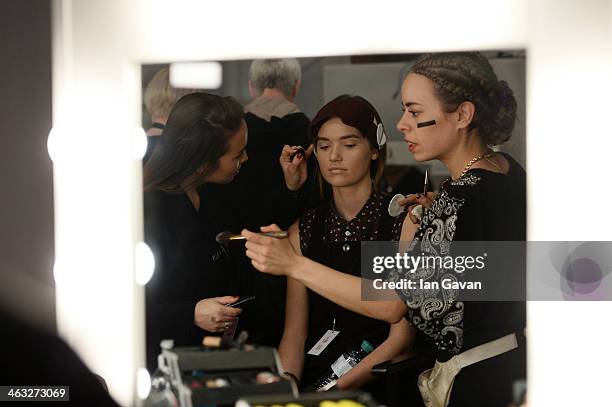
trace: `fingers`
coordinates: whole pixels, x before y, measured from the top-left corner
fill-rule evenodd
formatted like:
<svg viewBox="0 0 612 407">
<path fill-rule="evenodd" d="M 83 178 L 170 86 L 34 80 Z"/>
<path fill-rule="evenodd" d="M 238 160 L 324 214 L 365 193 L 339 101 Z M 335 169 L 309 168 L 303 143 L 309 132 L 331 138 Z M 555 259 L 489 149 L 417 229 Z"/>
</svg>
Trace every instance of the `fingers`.
<svg viewBox="0 0 612 407">
<path fill-rule="evenodd" d="M 310 144 L 305 154 L 305 158 L 308 159 L 313 152 L 314 150 L 314 144 Z"/>
<path fill-rule="evenodd" d="M 251 250 L 246 250 L 246 254 L 250 259 L 259 263 L 263 263 L 265 259 L 264 256 L 260 255 L 260 254 L 255 252 Z"/>
<path fill-rule="evenodd" d="M 235 316 L 229 316 L 221 315 L 223 316 L 214 315 L 212 316 L 211 317 L 211 321 L 215 324 L 222 324 L 226 322 L 231 322 L 235 320 Z"/>
<path fill-rule="evenodd" d="M 398 201 L 398 204 L 407 208 L 410 209 L 410 206 L 419 205 L 419 204 L 424 206 L 429 207 L 431 203 L 435 198 L 435 193 L 429 192 L 426 196 L 419 194 L 414 194 L 408 195 L 403 199 Z"/>
<path fill-rule="evenodd" d="M 267 237 L 259 235 L 259 234 L 252 232 L 246 229 L 241 230 L 241 234 L 247 241 L 248 242 L 262 243 L 265 239 L 269 239 Z"/>
<path fill-rule="evenodd" d="M 261 226 L 260 229 L 263 232 L 274 232 L 281 231 L 281 229 L 275 224 L 270 224 L 272 225 L 265 226 Z"/>
<path fill-rule="evenodd" d="M 290 157 L 292 153 L 296 151 L 296 148 L 292 146 L 286 145 L 282 148 L 281 155 L 278 161 L 285 162 L 291 162 Z"/>
<path fill-rule="evenodd" d="M 265 272 L 265 268 L 263 264 L 257 261 L 253 260 L 252 259 L 251 263 L 255 269 L 259 270 L 258 271 L 266 273 Z"/>
<path fill-rule="evenodd" d="M 410 220 L 413 224 L 419 224 L 420 222 L 420 221 L 412 212 L 412 208 L 415 206 L 412 206 L 408 208 L 408 216 Z"/>
<path fill-rule="evenodd" d="M 230 321 L 242 313 L 242 309 L 237 307 L 224 307 L 224 309 L 220 310 L 218 317 L 220 321 Z"/>
<path fill-rule="evenodd" d="M 279 160 L 282 163 L 292 163 L 298 165 L 305 157 L 307 158 L 309 157 L 308 150 L 304 150 L 304 148 L 300 146 L 293 146 L 285 145 L 281 153 Z M 292 155 L 296 154 L 295 155 L 292 160 Z"/>
<path fill-rule="evenodd" d="M 416 195 L 417 194 L 411 194 L 406 196 L 402 199 L 398 201 L 398 204 L 402 206 L 407 207 L 418 204 L 418 199 Z"/>
<path fill-rule="evenodd" d="M 214 323 L 218 323 L 231 322 L 238 316 L 242 313 L 242 309 L 238 308 L 223 306 L 213 312 L 210 316 L 211 321 Z"/>
<path fill-rule="evenodd" d="M 247 243 L 251 242 L 261 246 L 268 246 L 274 243 L 277 239 L 257 233 L 252 232 L 245 229 L 240 233 L 247 241 Z M 270 225 L 261 228 L 269 228 L 263 232 L 267 232 L 282 231 L 277 225 Z"/>
<path fill-rule="evenodd" d="M 226 321 L 215 323 L 213 332 L 222 332 L 229 328 L 232 324 L 235 321 L 233 320 L 229 321 Z"/>
<path fill-rule="evenodd" d="M 221 297 L 217 297 L 215 298 L 214 299 L 221 304 L 225 305 L 234 303 L 235 302 L 241 297 L 238 296 L 225 296 Z"/>
</svg>

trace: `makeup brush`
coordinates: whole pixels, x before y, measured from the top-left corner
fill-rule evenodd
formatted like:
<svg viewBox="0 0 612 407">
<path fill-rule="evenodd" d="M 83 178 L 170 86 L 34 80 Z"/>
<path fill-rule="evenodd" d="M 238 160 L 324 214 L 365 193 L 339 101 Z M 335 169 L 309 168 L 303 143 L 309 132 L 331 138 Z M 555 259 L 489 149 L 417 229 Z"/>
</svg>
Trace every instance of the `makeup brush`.
<svg viewBox="0 0 612 407">
<path fill-rule="evenodd" d="M 216 235 L 216 239 L 217 243 L 222 244 L 226 244 L 234 240 L 243 240 L 246 238 L 239 234 L 233 234 L 229 231 L 225 231 Z M 277 231 L 275 232 L 270 232 L 258 233 L 261 235 L 275 238 L 280 239 L 287 238 L 288 234 L 286 231 Z"/>
</svg>

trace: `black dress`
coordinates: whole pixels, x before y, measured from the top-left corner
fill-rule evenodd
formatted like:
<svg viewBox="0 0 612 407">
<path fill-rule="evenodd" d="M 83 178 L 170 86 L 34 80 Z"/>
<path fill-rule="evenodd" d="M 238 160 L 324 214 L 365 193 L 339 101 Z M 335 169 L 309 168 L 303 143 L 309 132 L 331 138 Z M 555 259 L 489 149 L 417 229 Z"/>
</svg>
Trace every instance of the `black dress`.
<svg viewBox="0 0 612 407">
<path fill-rule="evenodd" d="M 309 143 L 308 133 L 309 119 L 301 111 L 278 117 L 274 116 L 267 120 L 251 113 L 244 114 L 248 130 L 248 140 L 246 148 L 248 159 L 232 182 L 228 184 L 205 184 L 202 188 L 203 194 L 207 197 L 205 210 L 210 218 L 214 218 L 220 228 L 238 233 L 244 228 L 254 231 L 259 231 L 259 227 L 274 223 L 285 229 L 294 222 L 316 194 L 312 193 L 312 181 L 313 177 L 309 177 L 308 184 L 300 193 L 292 193 L 286 188 L 283 173 L 279 163 L 279 158 L 284 145 L 300 145 L 307 147 Z M 286 290 L 286 279 L 258 272 L 253 269 L 250 261 L 245 254 L 244 242 L 238 241 L 230 243 L 230 249 L 233 260 L 240 270 L 240 284 L 244 295 L 255 296 L 240 323 L 241 327 L 249 332 L 250 341 L 262 345 L 278 347 L 284 324 L 284 301 Z"/>
<path fill-rule="evenodd" d="M 525 377 L 526 360 L 523 331 L 526 321 L 525 302 L 486 302 L 441 300 L 426 293 L 406 297 L 406 293 L 399 291 L 400 295 L 404 295 L 409 309 L 406 317 L 434 346 L 437 360 L 443 362 L 460 353 L 479 345 L 512 333 L 516 333 L 520 348 L 464 368 L 455 378 L 449 406 L 506 406 L 511 400 L 512 382 Z M 413 250 L 419 253 L 444 256 L 452 253 L 452 241 L 524 241 L 526 237 L 526 194 L 525 173 L 518 163 L 508 155 L 504 154 L 510 165 L 509 171 L 506 175 L 482 169 L 472 169 L 459 179 L 442 185 L 439 196 L 426 211 L 409 250 Z"/>
<path fill-rule="evenodd" d="M 325 204 L 306 212 L 300 219 L 300 244 L 303 255 L 315 261 L 347 274 L 360 276 L 360 258 L 361 241 L 388 240 L 399 240 L 404 216 L 393 218 L 387 214 L 388 198 L 379 192 L 373 192 L 371 196 L 357 216 L 348 222 L 338 214 L 333 205 Z M 325 333 L 334 327 L 340 333 L 320 355 L 314 356 L 306 353 L 301 383 L 306 387 L 315 383 L 341 354 L 359 346 L 363 340 L 368 340 L 375 348 L 388 338 L 390 324 L 366 317 L 343 308 L 308 289 L 309 318 L 307 338 L 305 344 L 305 349 L 307 353 Z"/>
<path fill-rule="evenodd" d="M 239 289 L 232 265 L 226 250 L 214 241 L 218 230 L 205 211 L 196 211 L 186 193 L 174 194 L 159 191 L 145 192 L 145 240 L 155 255 L 155 272 L 146 286 L 147 367 L 154 370 L 157 365 L 156 358 L 160 351 L 159 344 L 162 339 L 173 339 L 176 346 L 199 345 L 204 335 L 208 333 L 194 325 L 194 312 L 196 303 L 202 299 L 229 295 L 239 295 Z"/>
</svg>

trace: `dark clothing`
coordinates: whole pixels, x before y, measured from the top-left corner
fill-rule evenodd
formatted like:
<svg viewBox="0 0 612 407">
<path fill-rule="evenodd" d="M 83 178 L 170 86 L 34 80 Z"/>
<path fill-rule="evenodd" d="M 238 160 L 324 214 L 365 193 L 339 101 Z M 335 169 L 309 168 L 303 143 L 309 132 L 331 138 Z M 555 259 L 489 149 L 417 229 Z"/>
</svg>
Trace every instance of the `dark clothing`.
<svg viewBox="0 0 612 407">
<path fill-rule="evenodd" d="M 349 221 L 344 220 L 330 204 L 324 204 L 307 212 L 300 218 L 300 243 L 303 255 L 332 268 L 351 275 L 360 276 L 360 259 L 361 241 L 376 240 L 399 240 L 403 217 L 392 218 L 387 213 L 388 198 L 375 191 L 357 216 Z M 306 354 L 301 382 L 306 386 L 312 385 L 329 369 L 331 365 L 342 353 L 359 347 L 363 340 L 368 340 L 375 348 L 388 338 L 390 324 L 366 317 L 343 308 L 308 289 L 309 316 L 308 321 L 308 331 L 305 347 L 307 353 L 325 333 L 334 328 L 340 332 L 321 354 L 317 356 Z"/>
<path fill-rule="evenodd" d="M 308 131 L 309 120 L 302 112 L 292 112 L 281 117 L 271 116 L 268 120 L 247 112 L 244 117 L 248 127 L 248 140 L 246 149 L 249 159 L 242 167 L 239 173 L 231 183 L 223 185 L 205 184 L 202 189 L 208 198 L 206 210 L 209 216 L 215 219 L 221 229 L 238 233 L 244 228 L 258 232 L 260 227 L 274 223 L 285 229 L 298 217 L 308 201 L 304 197 L 312 195 L 308 192 L 292 193 L 286 187 L 282 170 L 279 163 L 279 158 L 284 145 L 301 145 L 305 147 L 309 146 Z M 245 295 L 252 295 L 257 298 L 250 303 L 249 313 L 251 318 L 241 322 L 241 329 L 247 330 L 250 335 L 250 340 L 261 345 L 278 346 L 283 331 L 286 288 L 286 280 L 280 277 L 263 274 L 253 269 L 250 261 L 245 254 L 244 242 L 231 242 L 230 247 L 233 258 L 240 270 L 240 283 Z"/>
<path fill-rule="evenodd" d="M 174 194 L 157 191 L 145 192 L 145 239 L 155 255 L 155 272 L 146 287 L 147 366 L 150 370 L 156 367 L 156 357 L 160 350 L 159 344 L 162 339 L 174 339 L 176 346 L 199 345 L 206 332 L 194 325 L 194 312 L 196 303 L 203 299 L 228 295 L 239 295 L 238 278 L 234 275 L 232 266 L 226 250 L 215 241 L 215 237 L 219 230 L 203 210 L 196 211 L 186 193 Z M 202 197 L 203 206 L 206 198 Z"/>
<path fill-rule="evenodd" d="M 307 148 L 309 144 L 308 131 L 309 120 L 304 114 L 297 112 L 280 118 L 273 116 L 269 122 L 249 112 L 244 115 L 248 130 L 248 139 L 246 149 L 248 161 L 244 163 L 235 179 L 230 184 L 207 184 L 202 187 L 207 195 L 212 197 L 211 202 L 215 217 L 228 229 L 237 232 L 245 228 L 258 231 L 260 226 L 276 223 L 285 230 L 299 215 L 303 201 L 287 189 L 279 160 L 284 145 L 300 145 Z"/>
<path fill-rule="evenodd" d="M 406 195 L 423 192 L 424 181 L 425 173 L 421 171 L 418 167 L 410 166 L 402 175 L 396 185 L 390 185 L 387 179 L 388 167 L 385 170 L 381 184 L 381 190 L 390 195 L 401 194 Z M 435 188 L 430 179 L 428 190 L 434 190 Z"/>
<path fill-rule="evenodd" d="M 505 175 L 482 169 L 472 169 L 456 181 L 443 183 L 439 196 L 426 211 L 409 250 L 428 255 L 452 255 L 452 242 L 469 241 L 524 241 L 526 237 L 526 195 L 525 172 L 515 160 L 504 154 L 510 164 L 509 172 Z M 520 337 L 526 322 L 525 302 L 510 302 L 443 301 L 422 291 L 420 296 L 405 295 L 409 311 L 407 317 L 412 324 L 424 333 L 426 338 L 435 346 L 437 360 L 442 362 L 471 348 L 514 332 Z M 521 348 L 470 366 L 460 372 L 454 383 L 450 406 L 488 406 L 507 405 L 513 380 L 525 377 L 525 349 Z M 442 275 L 441 271 L 430 275 L 432 280 L 437 280 Z M 402 277 L 410 278 L 410 272 Z"/>
<path fill-rule="evenodd" d="M 158 136 L 147 136 L 147 148 L 144 156 L 142 160 L 143 164 L 144 165 L 150 158 L 159 142 L 159 140 L 161 136 L 157 135 Z"/>
<path fill-rule="evenodd" d="M 161 135 L 148 135 L 147 138 L 147 148 L 144 156 L 142 161 L 143 165 L 148 161 L 156 147 L 159 142 Z M 156 129 L 163 130 L 165 126 L 163 124 L 155 122 L 151 127 Z"/>
<path fill-rule="evenodd" d="M 80 359 L 64 341 L 57 337 L 31 327 L 26 324 L 11 317 L 0 313 L 0 325 L 2 333 L 1 345 L 3 350 L 2 367 L 0 374 L 0 384 L 7 386 L 69 386 L 69 402 L 57 402 L 57 405 L 73 406 L 113 407 L 118 406 L 104 388 L 100 380 L 92 374 Z M 21 406 L 34 405 L 56 405 L 48 402 L 14 403 Z M 108 357 L 117 357 L 120 355 L 112 355 Z"/>
</svg>

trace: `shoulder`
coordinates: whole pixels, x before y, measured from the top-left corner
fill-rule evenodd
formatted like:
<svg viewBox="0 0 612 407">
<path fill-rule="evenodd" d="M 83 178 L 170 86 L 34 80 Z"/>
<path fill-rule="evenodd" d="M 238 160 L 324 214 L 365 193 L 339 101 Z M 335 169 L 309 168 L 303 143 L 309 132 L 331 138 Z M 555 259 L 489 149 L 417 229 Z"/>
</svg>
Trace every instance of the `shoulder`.
<svg viewBox="0 0 612 407">
<path fill-rule="evenodd" d="M 298 221 L 294 223 L 295 227 L 298 229 L 299 235 L 299 244 L 303 253 L 308 248 L 310 241 L 312 233 L 312 229 L 316 217 L 320 207 L 318 206 L 305 211 L 301 216 Z"/>
<path fill-rule="evenodd" d="M 525 171 L 518 162 L 506 153 L 500 153 L 500 156 L 504 157 L 508 164 L 507 172 L 503 173 L 482 169 L 475 169 L 471 171 L 459 180 L 455 182 L 451 182 L 451 187 L 457 188 L 449 188 L 450 194 L 454 196 L 485 200 L 490 203 L 495 202 L 505 203 L 509 196 L 513 196 L 517 200 L 525 194 L 526 182 L 526 176 Z"/>
<path fill-rule="evenodd" d="M 298 112 L 290 113 L 282 117 L 282 119 L 288 122 L 296 123 L 299 124 L 310 123 L 310 120 L 307 115 L 300 111 L 301 112 Z"/>
<path fill-rule="evenodd" d="M 270 122 L 272 126 L 280 132 L 284 132 L 283 137 L 292 140 L 291 144 L 305 144 L 303 139 L 307 136 L 310 124 L 310 119 L 301 111 L 289 113 L 281 117 L 273 116 Z"/>
<path fill-rule="evenodd" d="M 400 240 L 402 234 L 402 230 L 407 218 L 409 222 L 409 218 L 407 215 L 407 211 L 403 211 L 400 215 L 394 217 L 389 214 L 388 209 L 392 196 L 383 192 L 378 192 L 377 201 L 377 209 L 380 213 L 381 225 L 386 228 L 388 234 L 386 239 L 396 241 Z"/>
<path fill-rule="evenodd" d="M 320 211 L 320 206 L 316 206 L 316 207 L 311 208 L 303 212 L 299 219 L 299 226 L 300 230 L 302 230 L 302 226 L 305 225 L 312 224 L 317 215 L 318 211 Z"/>
<path fill-rule="evenodd" d="M 463 184 L 448 188 L 448 194 L 441 201 L 447 209 L 444 211 L 452 211 L 449 208 L 455 208 L 454 213 L 459 215 L 456 228 L 463 240 L 523 240 L 525 235 L 526 213 L 526 192 L 525 171 L 517 162 L 508 155 L 503 154 L 508 160 L 509 168 L 506 174 L 479 169 L 472 170 L 462 183 Z"/>
</svg>

